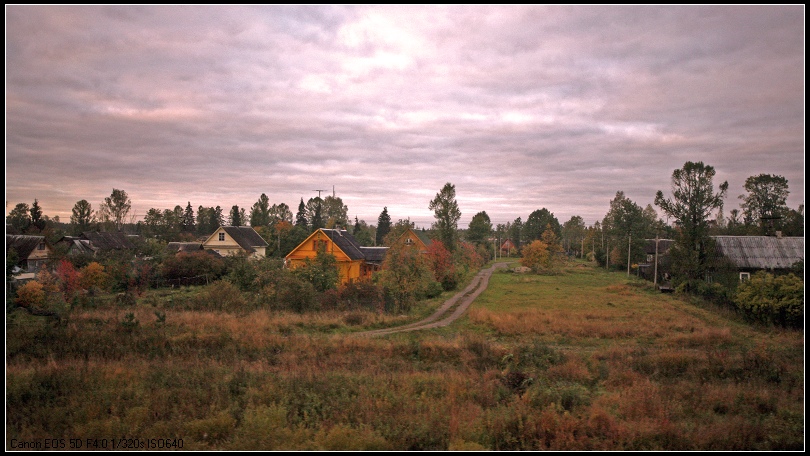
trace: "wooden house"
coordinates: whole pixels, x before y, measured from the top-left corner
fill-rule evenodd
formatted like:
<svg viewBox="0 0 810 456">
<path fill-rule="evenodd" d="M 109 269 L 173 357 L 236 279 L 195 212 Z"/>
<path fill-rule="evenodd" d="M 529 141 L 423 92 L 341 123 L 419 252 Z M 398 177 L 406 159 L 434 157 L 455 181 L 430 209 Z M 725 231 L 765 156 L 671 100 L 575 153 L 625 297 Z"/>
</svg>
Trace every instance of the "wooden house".
<svg viewBox="0 0 810 456">
<path fill-rule="evenodd" d="M 791 270 L 796 263 L 804 260 L 804 237 L 785 237 L 779 235 L 775 236 L 711 236 L 716 244 L 718 252 L 730 260 L 737 267 L 741 281 L 750 278 L 751 273 L 761 270 L 777 273 Z"/>
<path fill-rule="evenodd" d="M 246 254 L 254 258 L 261 258 L 265 257 L 268 244 L 252 227 L 242 226 L 221 226 L 202 243 L 203 250 L 211 250 L 224 257 L 225 256 L 239 254 Z"/>
<path fill-rule="evenodd" d="M 334 256 L 337 261 L 341 284 L 345 284 L 359 280 L 369 280 L 374 272 L 380 270 L 388 247 L 361 247 L 355 237 L 345 230 L 323 228 L 314 232 L 309 236 L 285 257 L 285 266 L 292 269 L 305 265 L 307 259 L 314 260 L 319 250 Z"/>
<path fill-rule="evenodd" d="M 54 251 L 43 236 L 23 235 L 6 235 L 6 249 L 7 259 L 10 251 L 14 251 L 17 257 L 17 261 L 16 265 L 22 274 L 31 274 L 35 273 L 45 266 L 48 260 L 53 257 Z"/>
<path fill-rule="evenodd" d="M 133 237 L 122 232 L 97 232 L 84 232 L 79 236 L 65 236 L 57 242 L 60 244 L 68 244 L 67 254 L 81 254 L 94 255 L 100 251 L 132 250 L 136 248 L 133 241 Z"/>
<path fill-rule="evenodd" d="M 418 231 L 408 227 L 400 236 L 395 243 L 400 243 L 406 246 L 410 246 L 419 249 L 420 252 L 427 253 L 428 247 L 432 244 L 432 240 L 428 236 L 426 232 L 422 231 Z"/>
<path fill-rule="evenodd" d="M 169 242 L 167 245 L 166 250 L 170 253 L 176 254 L 181 252 L 192 253 L 204 250 L 203 246 L 201 242 Z"/>
<path fill-rule="evenodd" d="M 512 239 L 506 239 L 501 245 L 500 250 L 500 254 L 504 256 L 504 254 L 508 256 L 517 251 L 516 248 L 515 244 L 510 240 Z"/>
</svg>

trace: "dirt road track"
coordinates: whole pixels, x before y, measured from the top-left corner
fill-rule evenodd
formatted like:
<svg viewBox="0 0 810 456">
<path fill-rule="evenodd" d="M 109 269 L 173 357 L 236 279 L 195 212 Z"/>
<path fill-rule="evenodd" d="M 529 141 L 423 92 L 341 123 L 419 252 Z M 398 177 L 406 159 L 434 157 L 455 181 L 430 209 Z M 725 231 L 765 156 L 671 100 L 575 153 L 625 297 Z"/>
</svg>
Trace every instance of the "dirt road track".
<svg viewBox="0 0 810 456">
<path fill-rule="evenodd" d="M 506 267 L 507 263 L 495 263 L 489 268 L 479 271 L 467 287 L 442 304 L 442 306 L 433 314 L 427 318 L 417 322 L 397 327 L 361 332 L 355 335 L 372 336 L 378 336 L 391 334 L 400 332 L 411 331 L 443 327 L 448 325 L 460 317 L 467 309 L 472 302 L 487 288 L 489 279 L 496 268 Z"/>
</svg>

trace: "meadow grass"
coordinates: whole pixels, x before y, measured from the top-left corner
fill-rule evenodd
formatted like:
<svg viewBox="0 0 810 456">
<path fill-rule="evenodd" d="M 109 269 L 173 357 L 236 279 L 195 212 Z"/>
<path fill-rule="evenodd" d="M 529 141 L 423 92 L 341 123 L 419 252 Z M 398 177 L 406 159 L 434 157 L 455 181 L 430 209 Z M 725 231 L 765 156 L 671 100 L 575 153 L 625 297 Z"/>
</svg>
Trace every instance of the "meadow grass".
<svg viewBox="0 0 810 456">
<path fill-rule="evenodd" d="M 133 308 L 108 304 L 76 309 L 60 323 L 16 311 L 7 316 L 6 381 L 7 443 L 49 438 L 182 438 L 185 450 L 791 450 L 804 449 L 804 331 L 751 326 L 720 308 L 696 304 L 686 297 L 660 294 L 644 281 L 575 261 L 555 276 L 497 272 L 462 320 L 443 328 L 370 338 L 350 333 L 410 322 L 430 313 L 440 299 L 407 316 L 391 316 L 368 311 L 291 313 L 264 309 L 194 310 L 195 290 L 157 291 L 143 296 Z"/>
</svg>

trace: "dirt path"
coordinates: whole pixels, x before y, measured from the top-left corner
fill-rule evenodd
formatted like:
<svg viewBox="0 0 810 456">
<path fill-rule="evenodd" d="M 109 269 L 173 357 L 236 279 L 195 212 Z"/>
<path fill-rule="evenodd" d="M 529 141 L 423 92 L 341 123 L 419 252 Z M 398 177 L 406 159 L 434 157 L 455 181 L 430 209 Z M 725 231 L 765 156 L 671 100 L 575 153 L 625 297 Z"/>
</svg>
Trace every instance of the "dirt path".
<svg viewBox="0 0 810 456">
<path fill-rule="evenodd" d="M 378 336 L 391 334 L 399 332 L 412 331 L 435 328 L 447 326 L 458 318 L 466 311 L 469 306 L 487 287 L 489 279 L 496 268 L 506 267 L 507 263 L 495 263 L 489 268 L 479 271 L 467 287 L 446 301 L 430 316 L 420 321 L 397 327 L 355 333 L 359 335 Z"/>
</svg>

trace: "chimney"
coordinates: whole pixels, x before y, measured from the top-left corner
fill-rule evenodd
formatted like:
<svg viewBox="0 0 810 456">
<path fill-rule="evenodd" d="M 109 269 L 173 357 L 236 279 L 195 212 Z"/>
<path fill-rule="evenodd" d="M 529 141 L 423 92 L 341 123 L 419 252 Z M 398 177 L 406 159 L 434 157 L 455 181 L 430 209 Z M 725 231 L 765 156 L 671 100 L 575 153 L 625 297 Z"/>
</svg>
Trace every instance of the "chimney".
<svg viewBox="0 0 810 456">
<path fill-rule="evenodd" d="M 776 231 L 776 235 L 777 239 L 781 239 L 782 237 L 782 231 Z"/>
</svg>

